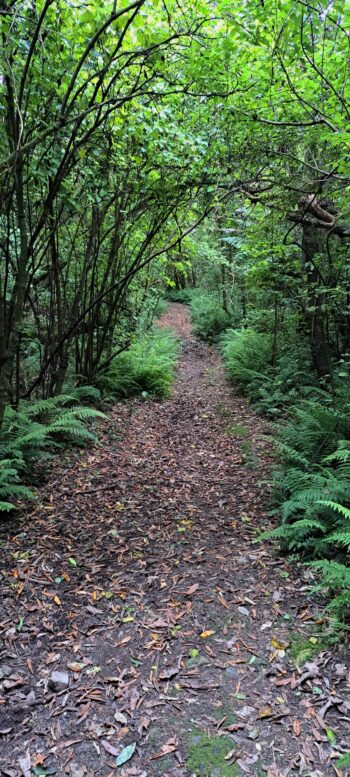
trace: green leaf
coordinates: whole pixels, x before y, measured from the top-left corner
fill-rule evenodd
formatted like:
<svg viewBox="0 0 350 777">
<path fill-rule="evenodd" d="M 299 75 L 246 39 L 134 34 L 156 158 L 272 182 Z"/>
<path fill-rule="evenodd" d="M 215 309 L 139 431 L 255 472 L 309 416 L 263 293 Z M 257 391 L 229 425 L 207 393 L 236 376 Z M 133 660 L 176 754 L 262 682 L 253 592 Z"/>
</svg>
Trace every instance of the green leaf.
<svg viewBox="0 0 350 777">
<path fill-rule="evenodd" d="M 332 729 L 327 729 L 326 731 L 326 735 L 329 742 L 333 745 L 337 744 L 336 743 L 336 738 L 335 734 Z"/>
<path fill-rule="evenodd" d="M 69 557 L 69 562 L 71 566 L 76 567 L 77 567 L 77 562 L 75 558 L 73 557 Z"/>
<path fill-rule="evenodd" d="M 129 745 L 124 748 L 123 749 L 119 755 L 116 760 L 116 766 L 121 766 L 130 760 L 134 753 L 136 748 L 136 742 L 132 743 L 134 744 Z"/>
</svg>

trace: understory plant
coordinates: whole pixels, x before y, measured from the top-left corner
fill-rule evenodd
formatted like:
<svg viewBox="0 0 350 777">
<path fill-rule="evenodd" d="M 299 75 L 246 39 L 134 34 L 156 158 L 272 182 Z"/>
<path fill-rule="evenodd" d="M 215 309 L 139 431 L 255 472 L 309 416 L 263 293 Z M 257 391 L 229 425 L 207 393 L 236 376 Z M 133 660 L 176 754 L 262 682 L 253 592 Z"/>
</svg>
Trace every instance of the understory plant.
<svg viewBox="0 0 350 777">
<path fill-rule="evenodd" d="M 304 400 L 302 404 L 294 409 L 288 422 L 278 430 L 277 448 L 280 454 L 281 463 L 274 475 L 275 497 L 280 517 L 280 526 L 262 536 L 278 538 L 287 551 L 296 551 L 318 572 L 319 580 L 315 590 L 326 589 L 330 597 L 330 609 L 340 618 L 348 618 L 350 614 L 350 569 L 349 562 L 350 540 L 350 436 L 349 405 L 334 406 L 330 402 L 330 397 L 325 394 L 322 401 Z"/>
<path fill-rule="evenodd" d="M 17 408 L 7 407 L 0 437 L 0 511 L 9 512 L 15 510 L 18 499 L 32 497 L 32 491 L 23 482 L 29 471 L 30 465 L 35 461 L 56 451 L 68 441 L 78 443 L 94 441 L 96 437 L 89 424 L 92 420 L 105 417 L 103 413 L 92 407 L 80 403 L 99 400 L 100 393 L 95 387 L 86 386 L 73 389 L 70 393 L 62 394 L 57 397 L 31 402 L 22 401 Z"/>
<path fill-rule="evenodd" d="M 222 302 L 216 293 L 197 292 L 192 295 L 190 302 L 190 310 L 194 333 L 205 340 L 212 342 L 216 340 L 233 322 L 233 312 L 223 309 Z"/>
<path fill-rule="evenodd" d="M 221 350 L 229 379 L 243 389 L 244 393 L 253 401 L 258 410 L 273 417 L 285 413 L 286 407 L 294 404 L 302 394 L 306 386 L 312 385 L 314 378 L 312 372 L 308 367 L 308 354 L 302 341 L 297 347 L 294 343 L 287 343 L 277 348 L 272 335 L 266 332 L 258 331 L 251 327 L 237 329 L 228 329 L 221 337 Z"/>
<path fill-rule="evenodd" d="M 137 338 L 132 345 L 117 356 L 103 373 L 98 377 L 97 383 L 103 395 L 119 398 L 126 398 L 144 393 L 159 398 L 165 398 L 170 394 L 174 379 L 174 370 L 178 355 L 178 342 L 170 330 L 155 327 L 154 329 Z"/>
</svg>

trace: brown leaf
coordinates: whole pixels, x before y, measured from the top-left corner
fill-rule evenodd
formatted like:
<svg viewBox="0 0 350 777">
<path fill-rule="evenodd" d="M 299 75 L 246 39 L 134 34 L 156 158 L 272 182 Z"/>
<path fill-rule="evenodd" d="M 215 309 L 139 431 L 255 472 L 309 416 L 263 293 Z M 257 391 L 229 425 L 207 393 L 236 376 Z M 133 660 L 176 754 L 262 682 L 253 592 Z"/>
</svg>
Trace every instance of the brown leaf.
<svg viewBox="0 0 350 777">
<path fill-rule="evenodd" d="M 243 723 L 236 723 L 225 726 L 224 725 L 224 730 L 230 732 L 234 732 L 245 728 L 245 724 Z"/>
<path fill-rule="evenodd" d="M 158 679 L 161 680 L 169 680 L 176 676 L 179 672 L 179 667 L 177 666 L 173 666 L 166 669 L 165 669 L 158 675 Z"/>
<path fill-rule="evenodd" d="M 187 589 L 184 593 L 185 594 L 183 595 L 190 596 L 195 593 L 198 589 L 199 588 L 199 584 L 197 583 L 195 583 Z"/>
<path fill-rule="evenodd" d="M 121 748 L 117 748 L 110 744 L 109 740 L 101 739 L 101 744 L 106 751 L 107 752 L 111 755 L 116 757 L 119 755 L 120 749 Z"/>
<path fill-rule="evenodd" d="M 267 705 L 266 707 L 259 711 L 258 716 L 258 718 L 262 719 L 271 717 L 273 714 L 273 709 L 271 705 Z"/>
<path fill-rule="evenodd" d="M 86 665 L 83 663 L 75 662 L 71 662 L 67 664 L 67 668 L 68 668 L 72 671 L 78 673 L 82 671 L 82 669 L 86 668 Z"/>
<path fill-rule="evenodd" d="M 151 719 L 147 717 L 142 717 L 140 721 L 137 729 L 139 734 L 141 735 L 143 732 L 147 730 L 151 722 Z"/>
<path fill-rule="evenodd" d="M 295 735 L 295 736 L 299 737 L 301 733 L 301 725 L 300 720 L 296 719 L 293 722 L 293 731 Z"/>
<path fill-rule="evenodd" d="M 267 777 L 285 777 L 285 773 L 280 771 L 277 767 L 276 765 L 271 765 L 273 766 L 268 767 L 267 772 Z"/>
<path fill-rule="evenodd" d="M 177 749 L 177 739 L 178 738 L 174 737 L 168 740 L 161 748 L 161 749 L 158 753 L 153 756 L 152 755 L 150 760 L 155 760 L 163 757 L 173 752 Z"/>
</svg>

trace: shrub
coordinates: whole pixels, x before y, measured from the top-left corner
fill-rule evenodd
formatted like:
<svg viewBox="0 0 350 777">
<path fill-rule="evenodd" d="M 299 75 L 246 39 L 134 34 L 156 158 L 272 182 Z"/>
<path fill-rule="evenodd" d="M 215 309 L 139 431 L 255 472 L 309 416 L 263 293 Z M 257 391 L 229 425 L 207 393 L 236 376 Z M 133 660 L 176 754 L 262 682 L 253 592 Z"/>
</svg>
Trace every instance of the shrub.
<svg viewBox="0 0 350 777">
<path fill-rule="evenodd" d="M 192 296 L 190 304 L 190 310 L 194 333 L 205 340 L 212 342 L 216 340 L 222 332 L 232 325 L 232 315 L 228 314 L 223 308 L 218 296 L 213 294 L 197 293 Z"/>
<path fill-rule="evenodd" d="M 271 336 L 261 333 L 249 328 L 237 330 L 230 329 L 223 336 L 221 340 L 221 348 L 226 368 L 230 379 L 236 382 L 243 387 L 248 387 L 255 382 L 266 379 L 266 370 L 271 359 L 272 353 L 272 341 Z"/>
<path fill-rule="evenodd" d="M 164 295 L 166 300 L 172 302 L 176 302 L 190 305 L 194 291 L 193 288 L 186 287 L 182 289 L 177 289 L 169 287 L 166 290 Z"/>
<path fill-rule="evenodd" d="M 281 526 L 262 536 L 278 538 L 287 550 L 297 550 L 306 559 L 317 559 L 311 563 L 322 577 L 316 589 L 327 588 L 331 597 L 330 606 L 337 616 L 350 614 L 350 575 L 349 560 L 350 538 L 350 426 L 348 406 L 340 408 L 332 406 L 330 396 L 326 394 L 322 401 L 314 402 L 305 399 L 301 405 L 295 408 L 288 423 L 280 429 L 277 445 L 281 455 L 282 461 L 274 477 L 277 501 L 281 518 Z"/>
<path fill-rule="evenodd" d="M 124 398 L 140 394 L 144 392 L 158 398 L 163 398 L 169 396 L 174 380 L 174 369 L 178 354 L 178 344 L 173 334 L 168 330 L 156 328 L 138 339 L 126 350 L 119 354 L 102 374 L 98 377 L 98 384 L 104 394 L 108 394 L 114 397 Z"/>
<path fill-rule="evenodd" d="M 240 386 L 248 397 L 252 399 L 258 409 L 268 415 L 275 416 L 285 412 L 286 408 L 294 404 L 299 399 L 306 387 L 310 387 L 314 379 L 311 369 L 305 369 L 304 364 L 308 364 L 308 353 L 302 343 L 292 348 L 290 344 L 282 348 L 276 355 L 274 364 L 272 364 L 273 342 L 273 335 L 249 327 L 245 329 L 229 330 L 221 337 L 221 349 L 229 378 Z"/>
<path fill-rule="evenodd" d="M 15 504 L 9 500 L 22 497 L 31 498 L 32 492 L 21 482 L 31 463 L 43 456 L 44 452 L 57 449 L 68 439 L 79 443 L 96 439 L 92 431 L 87 428 L 88 422 L 98 417 L 105 418 L 104 414 L 95 409 L 77 404 L 82 400 L 99 398 L 98 389 L 91 387 L 80 387 L 67 394 L 53 398 L 31 402 L 21 402 L 17 409 L 7 407 L 0 437 L 0 506 L 0 510 L 8 512 L 15 509 Z"/>
</svg>

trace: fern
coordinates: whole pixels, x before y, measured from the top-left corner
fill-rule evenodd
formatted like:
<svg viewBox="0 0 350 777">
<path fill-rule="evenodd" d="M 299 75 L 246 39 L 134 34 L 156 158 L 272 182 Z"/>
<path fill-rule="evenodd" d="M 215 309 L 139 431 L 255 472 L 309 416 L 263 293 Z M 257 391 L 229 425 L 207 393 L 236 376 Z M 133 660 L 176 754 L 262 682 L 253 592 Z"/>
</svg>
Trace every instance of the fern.
<svg viewBox="0 0 350 777">
<path fill-rule="evenodd" d="M 192 294 L 190 302 L 190 312 L 194 333 L 203 339 L 212 342 L 216 341 L 221 333 L 225 331 L 230 326 L 232 326 L 233 312 L 229 313 L 223 309 L 221 301 L 218 294 L 212 293 L 197 292 Z"/>
<path fill-rule="evenodd" d="M 314 592 L 321 591 L 326 589 L 330 597 L 330 601 L 327 606 L 336 616 L 343 620 L 347 619 L 350 615 L 350 567 L 347 565 L 334 560 L 328 560 L 324 559 L 310 563 L 310 565 L 321 577 L 320 582 L 312 588 Z"/>
<path fill-rule="evenodd" d="M 119 397 L 124 398 L 145 392 L 155 397 L 164 398 L 170 394 L 174 379 L 174 370 L 178 352 L 178 344 L 172 333 L 166 330 L 156 329 L 136 340 L 130 348 L 117 356 L 105 372 L 98 377 L 98 385 L 104 394 L 109 394 L 113 397 Z"/>
<path fill-rule="evenodd" d="M 21 402 L 18 409 L 7 408 L 0 438 L 0 506 L 0 510 L 8 512 L 14 510 L 18 499 L 33 498 L 32 492 L 22 481 L 27 474 L 31 463 L 61 446 L 67 439 L 80 443 L 97 439 L 92 430 L 87 427 L 88 423 L 97 418 L 105 418 L 104 414 L 92 408 L 77 405 L 79 398 L 99 398 L 99 392 L 90 386 L 81 389 L 74 389 L 71 393 L 31 403 Z"/>
<path fill-rule="evenodd" d="M 339 617 L 347 618 L 350 614 L 350 569 L 348 563 L 350 548 L 350 425 L 346 408 L 307 401 L 295 408 L 292 418 L 280 431 L 279 450 L 282 456 L 282 463 L 274 478 L 277 498 L 280 504 L 281 526 L 268 536 L 278 538 L 284 548 L 296 550 L 305 557 L 314 558 L 313 566 L 320 576 L 320 581 L 315 590 L 327 590 L 330 598 L 329 607 Z"/>
<path fill-rule="evenodd" d="M 346 520 L 350 520 L 350 509 L 347 508 L 342 505 L 329 501 L 320 501 L 320 504 L 324 504 L 323 505 L 332 509 L 339 513 Z"/>
</svg>

